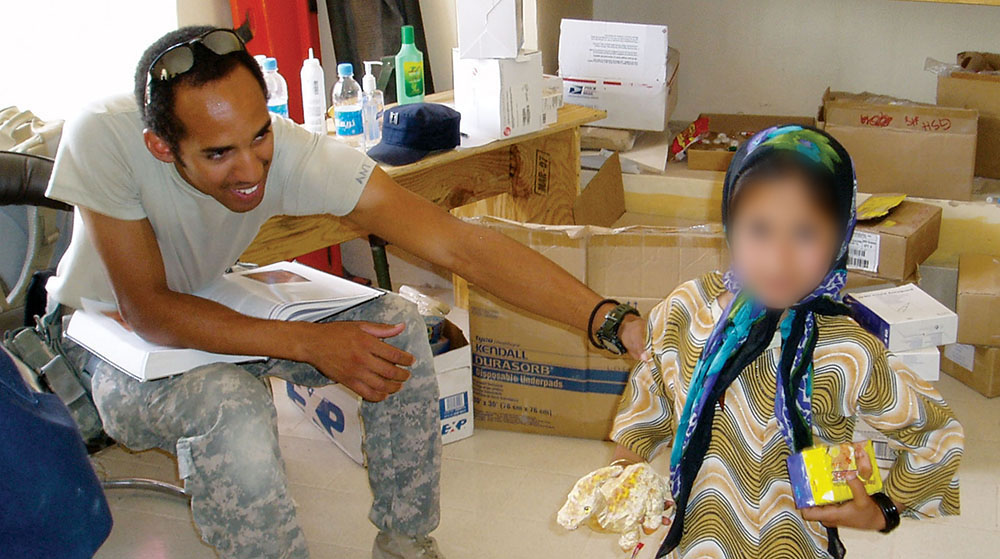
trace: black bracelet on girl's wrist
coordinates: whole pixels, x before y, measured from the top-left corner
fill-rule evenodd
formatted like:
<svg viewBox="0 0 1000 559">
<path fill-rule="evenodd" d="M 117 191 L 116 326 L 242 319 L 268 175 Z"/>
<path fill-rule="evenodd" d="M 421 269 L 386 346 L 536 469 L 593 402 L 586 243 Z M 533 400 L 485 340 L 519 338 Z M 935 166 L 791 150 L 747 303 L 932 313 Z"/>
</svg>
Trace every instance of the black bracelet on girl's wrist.
<svg viewBox="0 0 1000 559">
<path fill-rule="evenodd" d="M 880 530 L 881 533 L 888 534 L 898 527 L 900 523 L 900 513 L 895 503 L 885 493 L 879 492 L 871 495 L 871 497 L 879 507 L 886 521 L 886 526 Z"/>
</svg>

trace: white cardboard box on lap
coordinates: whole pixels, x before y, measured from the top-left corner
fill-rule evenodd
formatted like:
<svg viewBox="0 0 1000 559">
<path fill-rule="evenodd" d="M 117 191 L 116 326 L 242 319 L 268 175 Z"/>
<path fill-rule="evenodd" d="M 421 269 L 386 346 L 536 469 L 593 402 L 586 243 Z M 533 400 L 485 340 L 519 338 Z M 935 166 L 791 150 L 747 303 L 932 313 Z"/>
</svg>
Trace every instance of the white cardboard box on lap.
<svg viewBox="0 0 1000 559">
<path fill-rule="evenodd" d="M 563 19 L 560 28 L 559 75 L 563 78 L 564 102 L 606 110 L 609 116 L 591 125 L 605 127 L 660 131 L 664 130 L 677 99 L 674 83 L 679 61 L 679 52 L 668 48 L 667 26 Z"/>
<path fill-rule="evenodd" d="M 287 396 L 306 416 L 314 425 L 322 431 L 356 463 L 363 465 L 367 462 L 362 447 L 364 429 L 360 414 L 361 399 L 350 390 L 339 384 L 313 388 L 300 386 L 285 382 Z M 439 406 L 442 442 L 446 444 L 470 437 L 474 431 L 472 398 L 471 347 L 462 331 L 450 322 L 446 322 L 443 335 L 451 340 L 453 349 L 433 358 L 440 392 Z"/>
<path fill-rule="evenodd" d="M 847 295 L 844 300 L 851 308 L 853 316 L 860 325 L 880 339 L 891 352 L 900 352 L 950 344 L 956 342 L 958 315 L 913 284 L 906 285 L 885 289 Z"/>
<path fill-rule="evenodd" d="M 537 51 L 521 53 L 515 58 L 481 59 L 462 59 L 457 48 L 453 52 L 454 106 L 461 115 L 461 133 L 474 137 L 502 139 L 530 133 L 542 129 L 543 98 L 542 55 Z"/>
</svg>

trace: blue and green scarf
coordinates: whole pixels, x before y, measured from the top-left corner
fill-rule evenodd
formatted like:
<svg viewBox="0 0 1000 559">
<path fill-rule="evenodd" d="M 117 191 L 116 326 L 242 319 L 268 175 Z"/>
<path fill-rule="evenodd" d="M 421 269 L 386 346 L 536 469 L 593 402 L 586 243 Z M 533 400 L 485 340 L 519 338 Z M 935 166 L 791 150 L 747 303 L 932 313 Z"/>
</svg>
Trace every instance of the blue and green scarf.
<svg viewBox="0 0 1000 559">
<path fill-rule="evenodd" d="M 670 474 L 676 514 L 670 530 L 657 555 L 662 558 L 678 546 L 683 532 L 684 514 L 693 484 L 709 446 L 716 403 L 741 372 L 767 349 L 776 330 L 780 328 L 782 347 L 778 367 L 774 411 L 781 434 L 793 453 L 812 445 L 813 352 L 817 338 L 816 315 L 847 315 L 847 309 L 840 302 L 840 292 L 846 282 L 846 256 L 856 221 L 855 207 L 856 183 L 852 162 L 845 149 L 832 137 L 823 131 L 804 126 L 781 126 L 763 130 L 746 142 L 736 153 L 725 178 L 722 205 L 723 223 L 728 229 L 731 203 L 742 174 L 764 159 L 780 153 L 790 154 L 816 171 L 830 174 L 838 203 L 843 205 L 845 219 L 842 245 L 827 275 L 816 289 L 785 313 L 785 309 L 767 309 L 740 285 L 738 271 L 730 269 L 724 276 L 724 285 L 734 296 L 714 327 L 694 368 L 685 406 L 680 418 L 672 448 Z M 840 544 L 835 532 L 831 531 L 831 553 L 839 557 L 832 549 Z"/>
</svg>

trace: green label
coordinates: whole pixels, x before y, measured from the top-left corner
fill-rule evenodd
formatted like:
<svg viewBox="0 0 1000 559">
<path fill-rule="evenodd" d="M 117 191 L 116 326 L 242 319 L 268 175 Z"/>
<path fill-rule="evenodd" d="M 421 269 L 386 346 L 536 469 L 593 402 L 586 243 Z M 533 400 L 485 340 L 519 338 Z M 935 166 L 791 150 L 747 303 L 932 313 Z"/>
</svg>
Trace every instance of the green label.
<svg viewBox="0 0 1000 559">
<path fill-rule="evenodd" d="M 422 96 L 424 91 L 423 82 L 423 62 L 404 62 L 403 66 L 404 84 L 404 89 L 406 97 Z"/>
</svg>

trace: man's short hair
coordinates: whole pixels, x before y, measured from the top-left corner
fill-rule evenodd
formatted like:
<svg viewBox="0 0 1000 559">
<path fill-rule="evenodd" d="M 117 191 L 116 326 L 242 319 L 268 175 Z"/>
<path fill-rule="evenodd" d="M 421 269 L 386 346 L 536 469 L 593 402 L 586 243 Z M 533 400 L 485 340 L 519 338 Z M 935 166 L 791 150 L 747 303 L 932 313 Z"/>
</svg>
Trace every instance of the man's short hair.
<svg viewBox="0 0 1000 559">
<path fill-rule="evenodd" d="M 174 113 L 176 87 L 180 85 L 199 86 L 226 77 L 237 67 L 243 66 L 255 77 L 266 99 L 267 87 L 259 65 L 247 51 L 240 50 L 224 55 L 218 55 L 199 43 L 193 44 L 194 62 L 190 70 L 167 81 L 153 80 L 150 86 L 149 103 L 145 105 L 145 93 L 149 69 L 155 59 L 172 46 L 189 41 L 217 28 L 210 26 L 187 26 L 168 32 L 147 48 L 137 65 L 135 73 L 134 94 L 146 127 L 166 141 L 175 155 L 179 157 L 178 146 L 186 133 L 183 125 Z"/>
</svg>

